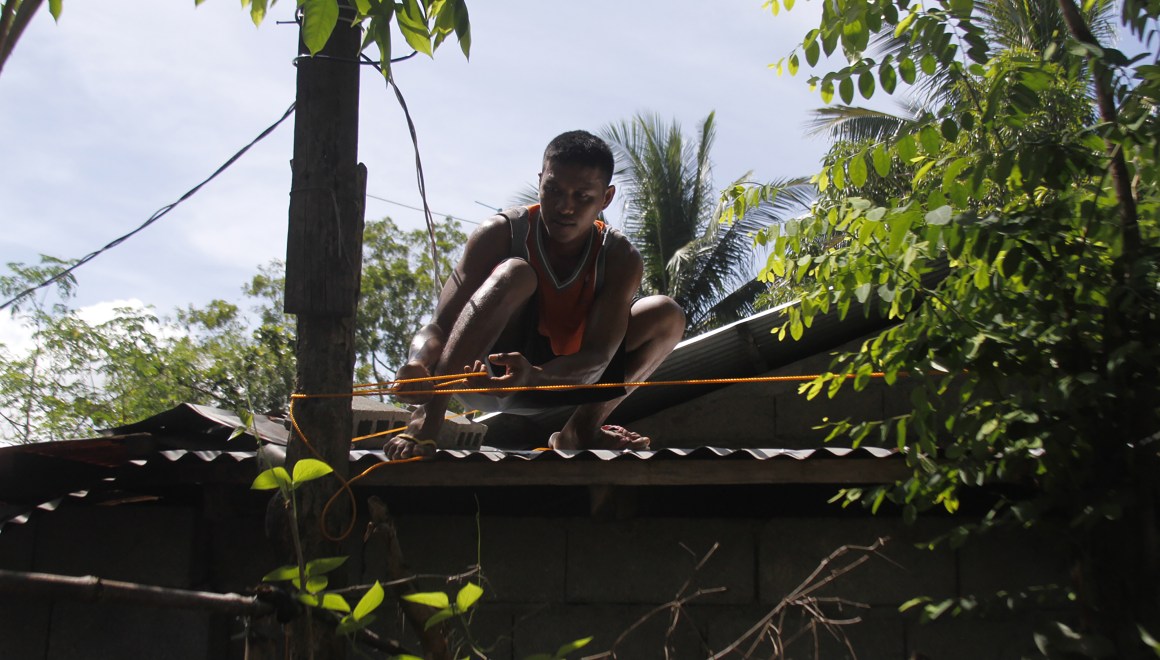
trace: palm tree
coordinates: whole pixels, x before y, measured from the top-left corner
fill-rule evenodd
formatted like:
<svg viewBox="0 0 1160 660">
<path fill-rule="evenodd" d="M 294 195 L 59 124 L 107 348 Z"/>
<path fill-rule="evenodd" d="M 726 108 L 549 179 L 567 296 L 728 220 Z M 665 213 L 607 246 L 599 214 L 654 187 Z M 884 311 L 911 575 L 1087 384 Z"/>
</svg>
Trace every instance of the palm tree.
<svg viewBox="0 0 1160 660">
<path fill-rule="evenodd" d="M 687 334 L 694 334 L 746 316 L 754 311 L 754 302 L 768 287 L 754 278 L 752 234 L 788 216 L 793 211 L 801 212 L 808 203 L 813 188 L 803 179 L 781 182 L 786 193 L 732 224 L 719 223 L 718 192 L 712 185 L 710 153 L 715 135 L 714 113 L 710 113 L 702 122 L 695 140 L 686 139 L 678 122 L 667 124 L 655 115 L 641 115 L 606 127 L 602 133 L 617 155 L 618 165 L 615 177 L 623 202 L 625 229 L 640 252 L 645 265 L 640 293 L 670 295 L 686 310 Z"/>
</svg>

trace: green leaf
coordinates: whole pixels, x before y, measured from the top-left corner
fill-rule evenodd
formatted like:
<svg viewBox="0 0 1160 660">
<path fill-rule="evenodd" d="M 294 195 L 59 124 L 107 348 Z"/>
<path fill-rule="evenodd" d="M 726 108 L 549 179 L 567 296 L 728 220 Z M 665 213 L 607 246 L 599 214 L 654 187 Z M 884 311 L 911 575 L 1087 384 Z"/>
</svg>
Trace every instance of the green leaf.
<svg viewBox="0 0 1160 660">
<path fill-rule="evenodd" d="M 415 50 L 429 56 L 433 55 L 431 37 L 422 8 L 417 0 L 404 0 L 400 11 L 395 11 L 399 28 L 408 44 Z"/>
<path fill-rule="evenodd" d="M 920 67 L 924 74 L 929 75 L 933 75 L 936 70 L 937 63 L 934 57 L 930 54 L 924 54 L 920 60 Z"/>
<path fill-rule="evenodd" d="M 937 156 L 942 143 L 939 133 L 931 126 L 927 125 L 922 128 L 919 134 L 919 139 L 924 151 L 929 155 L 933 156 Z"/>
<path fill-rule="evenodd" d="M 556 651 L 555 658 L 564 658 L 570 653 L 586 646 L 595 638 L 592 637 L 578 639 L 563 645 Z"/>
<path fill-rule="evenodd" d="M 909 57 L 904 57 L 899 63 L 898 68 L 899 74 L 905 83 L 912 84 L 916 81 L 916 69 L 913 60 Z"/>
<path fill-rule="evenodd" d="M 326 576 L 315 576 L 313 577 L 308 577 L 305 591 L 314 594 L 324 591 L 330 582 Z M 301 585 L 299 584 L 297 579 L 294 579 L 295 585 L 301 589 Z"/>
<path fill-rule="evenodd" d="M 804 49 L 806 60 L 811 67 L 815 66 L 818 62 L 820 51 L 817 41 L 811 41 L 805 45 Z"/>
<path fill-rule="evenodd" d="M 465 0 L 448 0 L 455 3 L 456 19 L 455 32 L 462 51 L 465 57 L 469 58 L 471 42 L 471 38 L 468 11 Z"/>
<path fill-rule="evenodd" d="M 377 608 L 382 602 L 384 598 L 384 591 L 380 583 L 377 580 L 372 586 L 360 599 L 353 612 L 353 616 L 355 620 L 361 620 Z"/>
<path fill-rule="evenodd" d="M 950 206 L 944 205 L 925 214 L 925 221 L 930 225 L 937 226 L 946 225 L 951 221 L 952 215 L 952 210 Z"/>
<path fill-rule="evenodd" d="M 285 489 L 291 487 L 291 479 L 289 474 L 283 467 L 277 466 L 261 473 L 256 477 L 251 486 L 252 490 L 270 490 L 282 488 Z"/>
<path fill-rule="evenodd" d="M 795 76 L 799 68 L 799 60 L 797 54 L 793 52 L 789 57 L 787 61 L 787 69 L 791 76 Z"/>
<path fill-rule="evenodd" d="M 263 582 L 270 582 L 285 581 L 298 578 L 299 574 L 298 566 L 294 565 L 286 565 L 273 570 L 266 574 L 262 579 Z"/>
<path fill-rule="evenodd" d="M 305 565 L 305 572 L 307 576 L 316 576 L 325 574 L 331 572 L 344 564 L 347 560 L 347 556 L 339 556 L 335 557 L 321 558 L 309 561 Z"/>
<path fill-rule="evenodd" d="M 783 0 L 783 4 L 786 10 L 791 11 L 795 4 L 795 0 Z"/>
<path fill-rule="evenodd" d="M 876 172 L 880 177 L 886 177 L 890 171 L 891 159 L 884 146 L 880 143 L 872 152 L 873 165 Z"/>
<path fill-rule="evenodd" d="M 260 26 L 260 25 L 266 14 L 267 8 L 267 0 L 250 0 L 251 10 L 251 19 L 255 26 Z"/>
<path fill-rule="evenodd" d="M 953 142 L 957 138 L 959 130 L 958 126 L 954 121 L 954 120 L 948 117 L 941 122 L 940 131 L 943 137 L 949 142 Z"/>
<path fill-rule="evenodd" d="M 841 80 L 839 84 L 839 94 L 843 102 L 848 105 L 852 102 L 854 93 L 854 85 L 851 78 L 848 77 Z"/>
<path fill-rule="evenodd" d="M 873 288 L 872 284 L 866 281 L 855 288 L 855 295 L 859 303 L 866 303 Z"/>
<path fill-rule="evenodd" d="M 320 606 L 324 609 L 337 612 L 349 613 L 351 611 L 349 605 L 341 595 L 334 593 L 322 594 Z"/>
<path fill-rule="evenodd" d="M 900 157 L 905 164 L 911 164 L 917 155 L 917 146 L 913 135 L 906 135 L 898 141 L 896 147 Z"/>
<path fill-rule="evenodd" d="M 820 93 L 823 103 L 829 104 L 832 100 L 834 95 L 834 90 L 832 81 L 827 80 L 822 82 L 820 90 Z"/>
<path fill-rule="evenodd" d="M 62 4 L 63 0 L 49 0 L 49 8 L 50 14 L 55 21 L 59 21 L 62 11 Z"/>
<path fill-rule="evenodd" d="M 865 153 L 859 153 L 851 158 L 848 164 L 848 173 L 853 184 L 858 187 L 865 185 L 868 177 L 867 166 L 865 158 Z"/>
<path fill-rule="evenodd" d="M 299 0 L 299 5 L 303 10 L 302 40 L 313 56 L 322 50 L 337 24 L 339 15 L 338 0 Z"/>
<path fill-rule="evenodd" d="M 895 91 L 897 83 L 897 75 L 893 67 L 888 62 L 883 62 L 879 68 L 879 81 L 883 89 L 890 95 Z"/>
<path fill-rule="evenodd" d="M 456 597 L 456 607 L 458 612 L 466 612 L 484 593 L 482 588 L 475 583 L 469 582 L 461 588 Z"/>
<path fill-rule="evenodd" d="M 308 458 L 299 460 L 294 467 L 292 486 L 296 488 L 307 482 L 322 477 L 334 471 L 330 466 L 320 460 Z"/>
<path fill-rule="evenodd" d="M 917 16 L 916 9 L 912 8 L 909 14 L 897 23 L 894 32 L 894 37 L 896 38 L 900 37 L 909 27 L 913 23 Z"/>
<path fill-rule="evenodd" d="M 450 602 L 447 594 L 440 592 L 421 592 L 423 593 L 407 594 L 402 596 L 402 599 L 435 608 L 450 608 Z"/>
<path fill-rule="evenodd" d="M 859 77 L 858 82 L 859 92 L 864 99 L 869 99 L 873 96 L 875 89 L 875 82 L 873 74 L 869 71 L 864 71 Z"/>
<path fill-rule="evenodd" d="M 454 614 L 453 610 L 449 607 L 441 610 L 432 615 L 425 623 L 424 630 L 427 630 L 442 622 L 447 619 L 451 618 Z"/>
</svg>

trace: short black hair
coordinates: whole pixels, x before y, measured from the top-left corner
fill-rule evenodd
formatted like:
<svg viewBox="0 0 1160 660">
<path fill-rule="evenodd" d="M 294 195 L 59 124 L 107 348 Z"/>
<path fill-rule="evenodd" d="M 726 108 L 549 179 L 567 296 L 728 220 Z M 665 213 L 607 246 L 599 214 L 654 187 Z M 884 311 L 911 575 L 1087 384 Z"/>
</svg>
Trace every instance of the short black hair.
<svg viewBox="0 0 1160 660">
<path fill-rule="evenodd" d="M 581 130 L 573 130 L 558 135 L 546 147 L 543 158 L 544 163 L 551 161 L 598 168 L 605 176 L 606 184 L 610 184 L 614 170 L 614 157 L 610 147 L 605 141 L 589 132 Z"/>
</svg>

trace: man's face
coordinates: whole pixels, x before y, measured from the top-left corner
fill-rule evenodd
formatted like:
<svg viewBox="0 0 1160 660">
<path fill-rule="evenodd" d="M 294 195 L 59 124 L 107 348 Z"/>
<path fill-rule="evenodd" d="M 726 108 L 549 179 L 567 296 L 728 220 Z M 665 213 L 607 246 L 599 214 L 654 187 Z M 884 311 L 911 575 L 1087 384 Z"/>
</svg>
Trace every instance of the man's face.
<svg viewBox="0 0 1160 660">
<path fill-rule="evenodd" d="M 599 213 L 610 204 L 615 193 L 615 187 L 606 184 L 604 174 L 598 167 L 561 163 L 550 160 L 545 163 L 539 179 L 539 194 L 541 205 L 541 216 L 550 240 L 556 243 L 571 243 L 587 238 L 588 233 Z"/>
</svg>

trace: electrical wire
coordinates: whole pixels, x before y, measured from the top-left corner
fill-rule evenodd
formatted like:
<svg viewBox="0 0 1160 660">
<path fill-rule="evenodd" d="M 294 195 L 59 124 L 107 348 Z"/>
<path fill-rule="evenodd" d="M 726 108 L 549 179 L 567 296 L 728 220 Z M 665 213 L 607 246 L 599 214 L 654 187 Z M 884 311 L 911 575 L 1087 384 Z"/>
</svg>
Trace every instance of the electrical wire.
<svg viewBox="0 0 1160 660">
<path fill-rule="evenodd" d="M 294 112 L 296 104 L 292 103 L 282 116 L 219 167 L 208 177 L 181 196 L 178 200 L 158 209 L 142 224 L 126 234 L 115 239 L 96 251 L 90 253 L 45 281 L 22 291 L 0 305 L 0 310 L 7 308 L 29 295 L 64 279 L 80 267 L 105 252 L 119 245 L 163 217 L 179 205 L 194 195 L 203 187 L 227 169 L 251 148 L 270 134 Z"/>
</svg>

